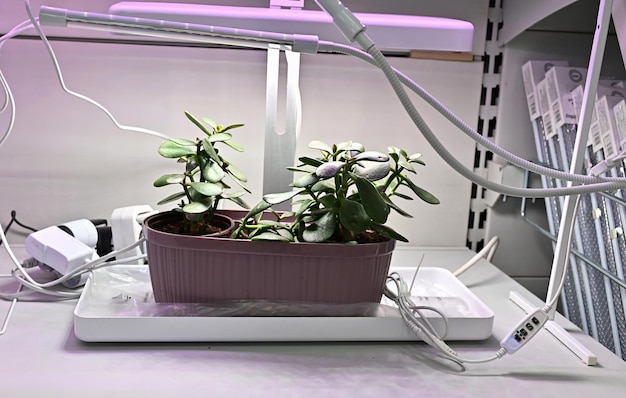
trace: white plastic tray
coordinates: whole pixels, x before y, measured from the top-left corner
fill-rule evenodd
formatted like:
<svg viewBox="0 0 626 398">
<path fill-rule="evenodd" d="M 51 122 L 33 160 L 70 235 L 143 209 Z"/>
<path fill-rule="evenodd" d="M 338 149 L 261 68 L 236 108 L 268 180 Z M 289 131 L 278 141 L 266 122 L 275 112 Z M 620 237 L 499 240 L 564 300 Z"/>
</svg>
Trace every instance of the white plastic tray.
<svg viewBox="0 0 626 398">
<path fill-rule="evenodd" d="M 110 267 L 94 271 L 87 283 L 74 311 L 74 331 L 79 339 L 88 342 L 267 342 L 290 341 L 414 341 L 419 340 L 405 325 L 392 302 L 384 297 L 380 304 L 338 306 L 333 308 L 334 316 L 242 316 L 240 307 L 230 310 L 226 307 L 194 304 L 158 304 L 154 302 L 147 266 L 130 265 Z M 448 318 L 448 331 L 446 340 L 484 340 L 492 334 L 493 312 L 453 275 L 448 270 L 432 267 L 422 267 L 416 277 L 412 291 L 413 301 L 417 304 L 432 306 L 444 312 Z M 414 268 L 391 268 L 400 274 L 410 285 L 413 278 Z M 437 330 L 443 331 L 444 326 L 441 318 L 431 311 L 425 312 Z M 265 315 L 271 306 L 260 306 L 256 304 L 255 308 Z M 216 312 L 227 312 L 229 316 L 214 316 Z M 321 309 L 313 307 L 313 312 Z"/>
</svg>

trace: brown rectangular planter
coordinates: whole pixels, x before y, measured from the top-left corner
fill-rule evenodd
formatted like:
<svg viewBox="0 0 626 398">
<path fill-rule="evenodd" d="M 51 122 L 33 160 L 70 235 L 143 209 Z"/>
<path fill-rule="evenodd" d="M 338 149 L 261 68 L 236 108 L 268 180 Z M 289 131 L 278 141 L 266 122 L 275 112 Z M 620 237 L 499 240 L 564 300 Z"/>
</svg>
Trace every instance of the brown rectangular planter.
<svg viewBox="0 0 626 398">
<path fill-rule="evenodd" d="M 379 243 L 357 244 L 264 242 L 214 237 L 177 235 L 162 232 L 152 227 L 157 219 L 171 213 L 160 213 L 146 218 L 144 227 L 150 275 L 156 301 L 162 303 L 201 303 L 232 300 L 266 300 L 273 301 L 343 303 L 380 302 L 389 268 L 395 241 L 391 240 Z M 231 215 L 245 214 L 241 212 L 230 212 Z"/>
</svg>

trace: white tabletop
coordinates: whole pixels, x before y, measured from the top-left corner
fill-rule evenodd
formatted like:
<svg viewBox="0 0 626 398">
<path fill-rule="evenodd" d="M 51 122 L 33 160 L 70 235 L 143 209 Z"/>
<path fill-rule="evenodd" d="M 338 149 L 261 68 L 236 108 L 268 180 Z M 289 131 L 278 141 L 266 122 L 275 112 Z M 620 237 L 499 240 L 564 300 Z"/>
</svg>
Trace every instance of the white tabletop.
<svg viewBox="0 0 626 398">
<path fill-rule="evenodd" d="M 556 320 L 598 356 L 598 366 L 586 366 L 550 334 L 543 331 L 518 353 L 486 364 L 467 364 L 462 367 L 447 360 L 437 359 L 433 350 L 422 343 L 228 343 L 142 344 L 82 343 L 73 333 L 73 312 L 75 301 L 49 303 L 18 302 L 6 333 L 0 337 L 0 397 L 9 397 L 125 397 L 436 397 L 557 397 L 622 396 L 626 390 L 626 363 L 563 318 Z M 482 260 L 459 278 L 495 312 L 493 337 L 483 342 L 451 342 L 451 347 L 464 357 L 483 358 L 497 352 L 500 340 L 525 315 L 508 297 L 512 289 L 535 301 L 531 294 L 488 262 Z M 424 253 L 423 266 L 438 266 L 454 270 L 475 254 L 464 248 L 422 248 L 410 250 L 401 248 L 394 255 L 393 266 L 411 266 Z M 0 273 L 11 269 L 4 250 L 0 254 Z M 1 291 L 14 291 L 14 286 L 8 279 L 0 280 Z M 8 310 L 9 302 L 0 302 L 0 317 Z M 16 253 L 24 255 L 23 249 L 16 247 Z"/>
</svg>

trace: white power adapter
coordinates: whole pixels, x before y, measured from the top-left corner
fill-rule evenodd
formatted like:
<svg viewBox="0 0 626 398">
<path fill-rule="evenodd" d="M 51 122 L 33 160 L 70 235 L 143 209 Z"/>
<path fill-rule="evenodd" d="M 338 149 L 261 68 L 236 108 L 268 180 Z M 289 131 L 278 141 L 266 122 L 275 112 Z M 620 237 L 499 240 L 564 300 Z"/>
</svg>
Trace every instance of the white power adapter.
<svg viewBox="0 0 626 398">
<path fill-rule="evenodd" d="M 155 211 L 149 205 L 137 205 L 125 207 L 115 209 L 112 213 L 111 218 L 111 227 L 113 244 L 116 250 L 132 245 L 140 238 L 142 231 L 142 225 L 143 219 Z M 143 254 L 141 253 L 142 247 L 138 247 L 123 253 L 116 255 L 116 259 L 123 259 Z M 135 264 L 143 264 L 143 260 L 137 260 Z"/>
<path fill-rule="evenodd" d="M 39 262 L 48 266 L 60 274 L 64 275 L 72 271 L 78 267 L 98 257 L 94 248 L 97 241 L 97 234 L 95 226 L 89 220 L 77 220 L 58 226 L 52 226 L 38 231 L 28 235 L 25 241 L 25 247 L 28 253 Z M 70 230 L 72 234 L 65 231 Z M 91 248 L 89 244 L 93 243 Z M 80 240 L 87 241 L 84 243 Z"/>
</svg>

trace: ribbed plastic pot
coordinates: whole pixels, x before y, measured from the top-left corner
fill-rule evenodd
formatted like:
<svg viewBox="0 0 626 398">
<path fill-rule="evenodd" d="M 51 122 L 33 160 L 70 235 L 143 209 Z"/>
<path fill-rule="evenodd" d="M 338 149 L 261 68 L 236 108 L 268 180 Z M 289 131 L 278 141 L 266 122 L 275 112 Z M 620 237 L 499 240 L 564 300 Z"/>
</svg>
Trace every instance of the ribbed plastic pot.
<svg viewBox="0 0 626 398">
<path fill-rule="evenodd" d="M 162 232 L 154 228 L 168 213 L 161 213 L 148 217 L 144 222 L 144 231 L 151 280 L 156 303 L 202 303 L 237 300 L 255 300 L 332 303 L 339 304 L 369 302 L 380 302 L 395 245 L 394 240 L 377 243 L 358 244 L 310 243 L 287 243 L 254 241 L 221 237 L 179 235 Z M 239 212 L 229 212 L 233 216 Z"/>
</svg>

